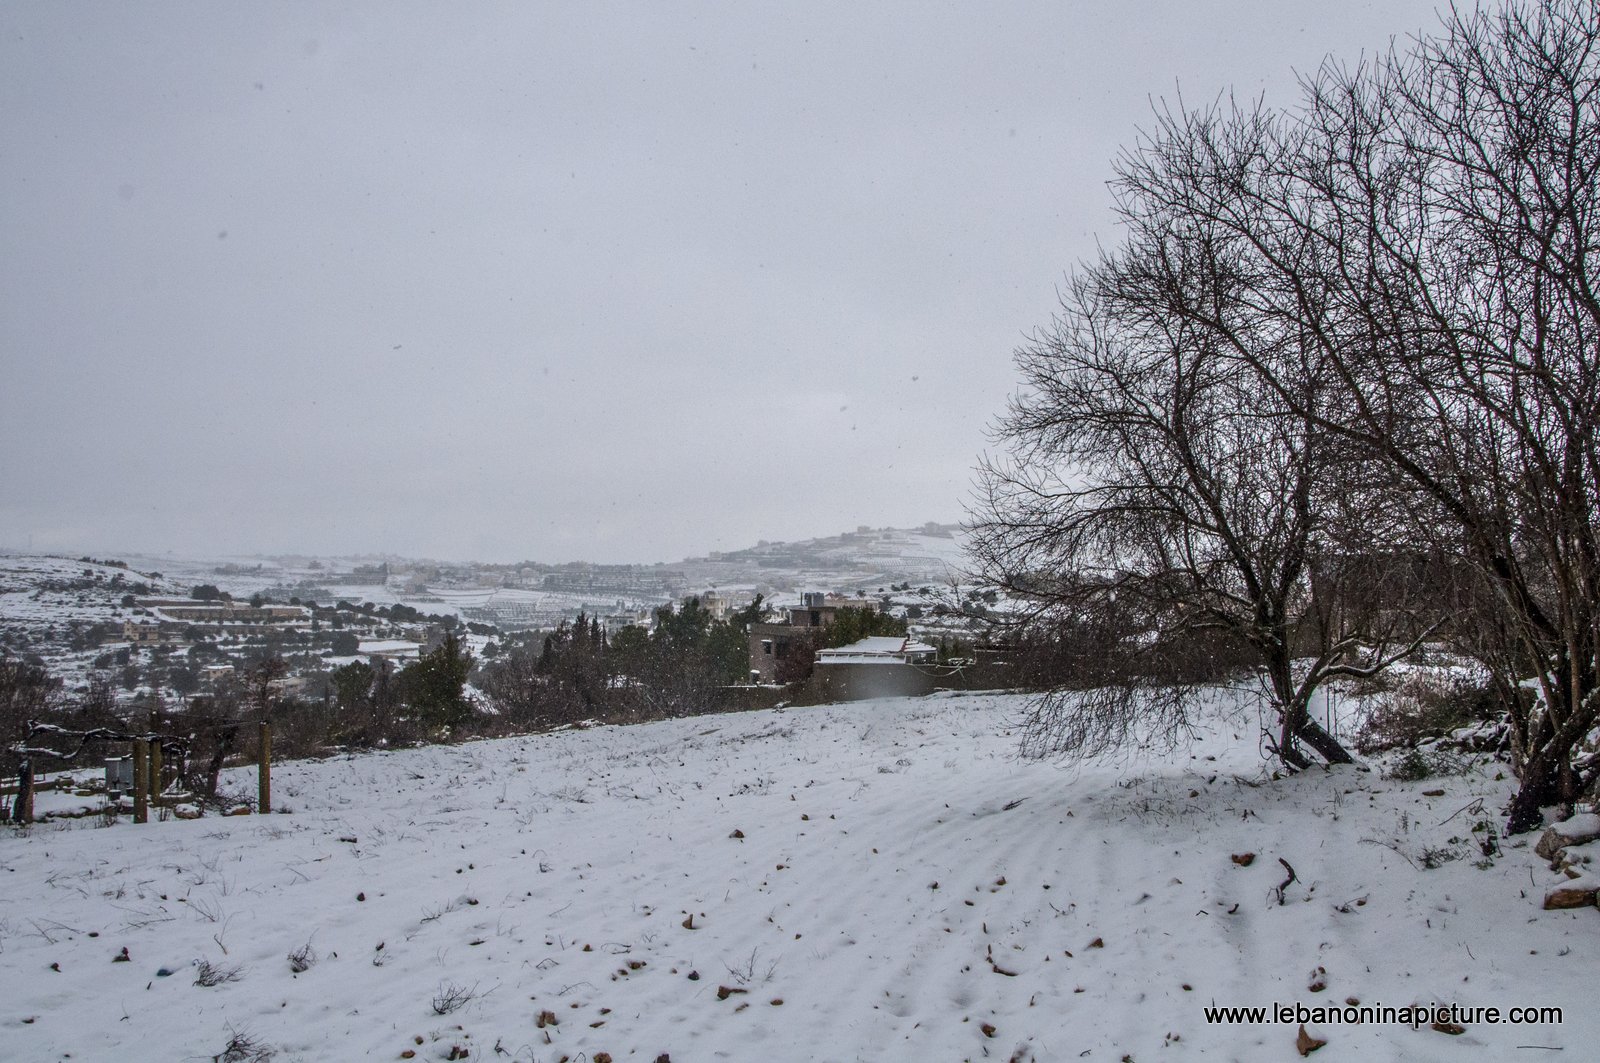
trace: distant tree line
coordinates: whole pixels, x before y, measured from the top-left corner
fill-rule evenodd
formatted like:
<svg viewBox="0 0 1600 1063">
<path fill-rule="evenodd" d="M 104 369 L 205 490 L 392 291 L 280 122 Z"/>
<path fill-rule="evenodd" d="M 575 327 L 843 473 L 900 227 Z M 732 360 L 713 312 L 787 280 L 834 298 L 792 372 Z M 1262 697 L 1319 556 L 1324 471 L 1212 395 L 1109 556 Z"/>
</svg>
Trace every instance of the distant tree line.
<svg viewBox="0 0 1600 1063">
<path fill-rule="evenodd" d="M 535 644 L 514 647 L 483 668 L 477 683 L 495 714 L 514 726 L 547 727 L 589 720 L 618 722 L 693 714 L 724 706 L 728 687 L 747 682 L 749 629 L 764 613 L 760 596 L 748 606 L 722 619 L 715 618 L 696 598 L 655 610 L 653 628 L 627 627 L 610 637 L 598 620 L 582 614 L 573 622 L 566 621 Z"/>
</svg>

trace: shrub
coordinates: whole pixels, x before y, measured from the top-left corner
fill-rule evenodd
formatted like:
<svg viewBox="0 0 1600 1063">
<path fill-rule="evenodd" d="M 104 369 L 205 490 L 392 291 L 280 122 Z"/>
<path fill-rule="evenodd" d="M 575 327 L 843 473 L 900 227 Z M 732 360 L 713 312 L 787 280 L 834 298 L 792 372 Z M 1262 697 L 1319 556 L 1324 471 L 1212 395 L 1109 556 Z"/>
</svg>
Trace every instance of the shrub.
<svg viewBox="0 0 1600 1063">
<path fill-rule="evenodd" d="M 1367 755 L 1399 748 L 1414 749 L 1428 739 L 1441 737 L 1458 728 L 1489 718 L 1498 709 L 1493 693 L 1486 684 L 1456 673 L 1441 674 L 1418 671 L 1408 674 L 1391 689 L 1368 695 L 1372 706 L 1355 742 L 1358 751 Z"/>
</svg>

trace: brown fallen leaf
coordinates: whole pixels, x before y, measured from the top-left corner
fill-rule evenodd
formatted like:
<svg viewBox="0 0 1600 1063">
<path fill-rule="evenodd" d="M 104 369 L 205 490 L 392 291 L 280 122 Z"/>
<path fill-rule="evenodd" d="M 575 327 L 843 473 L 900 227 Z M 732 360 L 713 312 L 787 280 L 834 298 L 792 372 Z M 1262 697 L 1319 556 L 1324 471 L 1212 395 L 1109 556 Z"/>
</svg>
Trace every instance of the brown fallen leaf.
<svg viewBox="0 0 1600 1063">
<path fill-rule="evenodd" d="M 1327 1044 L 1325 1040 L 1313 1037 L 1307 1033 L 1305 1026 L 1301 1023 L 1296 1039 L 1296 1049 L 1303 1058 L 1313 1052 Z"/>
<path fill-rule="evenodd" d="M 1104 948 L 1104 943 L 1102 937 L 1097 937 L 1088 944 L 1087 948 Z"/>
<path fill-rule="evenodd" d="M 1232 862 L 1237 865 L 1243 867 L 1247 867 L 1251 865 L 1255 858 L 1256 854 L 1252 852 L 1247 852 L 1240 854 L 1233 854 L 1231 857 Z"/>
<path fill-rule="evenodd" d="M 1465 1033 L 1465 1027 L 1452 1022 L 1434 1022 L 1431 1027 L 1433 1030 L 1455 1036 Z"/>
<path fill-rule="evenodd" d="M 989 1038 L 994 1038 L 996 1031 L 996 1027 L 989 1023 L 982 1023 L 980 1029 L 985 1036 Z"/>
<path fill-rule="evenodd" d="M 720 984 L 717 993 L 718 1000 L 726 1000 L 730 996 L 736 994 L 746 994 L 749 990 L 742 988 L 734 987 L 730 987 Z"/>
</svg>

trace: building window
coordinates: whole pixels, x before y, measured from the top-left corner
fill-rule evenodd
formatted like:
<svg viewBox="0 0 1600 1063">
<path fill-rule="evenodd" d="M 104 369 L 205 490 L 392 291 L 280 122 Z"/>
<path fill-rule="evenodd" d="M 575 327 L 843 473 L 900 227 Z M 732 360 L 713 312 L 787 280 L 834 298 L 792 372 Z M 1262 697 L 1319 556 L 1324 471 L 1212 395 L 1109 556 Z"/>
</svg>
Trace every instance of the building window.
<svg viewBox="0 0 1600 1063">
<path fill-rule="evenodd" d="M 763 640 L 761 644 L 763 653 L 768 656 L 773 655 L 773 644 L 772 640 Z"/>
</svg>

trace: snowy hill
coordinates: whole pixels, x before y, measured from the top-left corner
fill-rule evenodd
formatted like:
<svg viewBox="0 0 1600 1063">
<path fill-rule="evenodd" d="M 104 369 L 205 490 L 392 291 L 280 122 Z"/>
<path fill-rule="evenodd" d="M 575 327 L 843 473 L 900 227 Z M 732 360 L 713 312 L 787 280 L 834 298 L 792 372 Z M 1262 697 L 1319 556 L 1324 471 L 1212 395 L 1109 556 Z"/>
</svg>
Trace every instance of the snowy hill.
<svg viewBox="0 0 1600 1063">
<path fill-rule="evenodd" d="M 1542 889 L 1558 880 L 1520 839 L 1491 862 L 1482 859 L 1473 830 L 1510 792 L 1492 765 L 1450 779 L 1404 784 L 1352 769 L 1274 781 L 1262 775 L 1252 713 L 1237 709 L 1177 758 L 1063 767 L 1015 760 L 1015 696 L 951 696 L 699 718 L 280 766 L 274 778 L 286 815 L 90 828 L 91 820 L 0 835 L 0 1056 L 18 1060 L 264 1059 L 317 1061 L 359 1059 L 590 1060 L 1287 1060 L 1295 1057 L 1296 1024 L 1207 1025 L 1206 1005 L 1461 1004 L 1562 1006 L 1562 1025 L 1469 1025 L 1460 1035 L 1393 1025 L 1310 1026 L 1325 1061 L 1593 1058 L 1600 1018 L 1591 1006 L 1600 911 L 1541 911 Z"/>
</svg>

